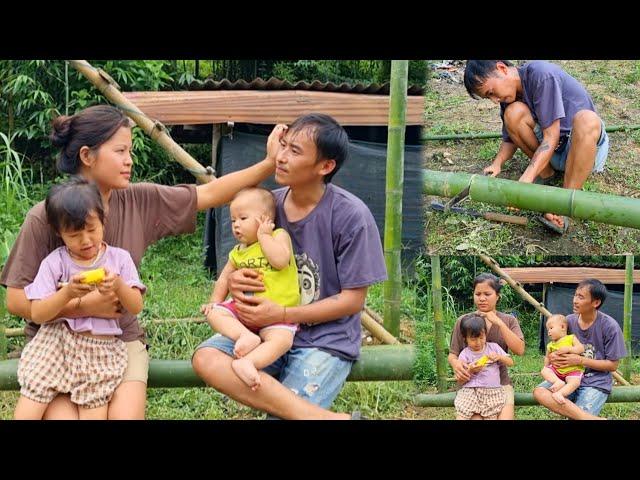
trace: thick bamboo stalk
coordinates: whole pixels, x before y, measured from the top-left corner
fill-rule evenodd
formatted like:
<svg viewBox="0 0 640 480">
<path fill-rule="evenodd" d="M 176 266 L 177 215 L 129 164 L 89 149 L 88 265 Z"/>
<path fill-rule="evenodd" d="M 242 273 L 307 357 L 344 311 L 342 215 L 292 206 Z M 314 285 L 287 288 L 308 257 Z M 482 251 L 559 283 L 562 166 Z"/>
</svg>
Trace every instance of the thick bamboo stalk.
<svg viewBox="0 0 640 480">
<path fill-rule="evenodd" d="M 97 87 L 104 96 L 119 107 L 123 109 L 124 113 L 134 120 L 139 127 L 167 151 L 175 160 L 196 177 L 200 183 L 206 183 L 214 179 L 207 170 L 171 138 L 163 125 L 150 119 L 135 105 L 124 97 L 111 77 L 100 69 L 96 69 L 84 60 L 68 60 L 69 64 L 89 80 L 93 85 Z"/>
<path fill-rule="evenodd" d="M 626 270 L 624 296 L 623 309 L 623 334 L 627 355 L 622 361 L 622 374 L 625 380 L 630 381 L 631 377 L 632 362 L 633 358 L 632 353 L 632 310 L 633 280 L 634 258 L 633 254 L 626 254 Z"/>
<path fill-rule="evenodd" d="M 384 325 L 386 330 L 394 336 L 399 335 L 401 294 L 402 286 L 401 258 L 402 216 L 402 206 L 404 163 L 404 156 L 407 79 L 408 75 L 408 61 L 393 60 L 391 67 L 390 97 L 387 158 L 386 167 L 384 246 L 385 261 L 388 277 L 383 286 L 384 306 Z"/>
<path fill-rule="evenodd" d="M 412 380 L 415 355 L 413 346 L 383 345 L 379 346 L 363 347 L 359 359 L 353 366 L 348 381 L 403 381 Z M 205 387 L 201 379 L 195 374 L 189 360 L 160 360 L 154 359 L 150 362 L 148 386 L 154 388 Z M 17 379 L 17 360 L 5 360 L 0 362 L 0 390 L 19 390 Z"/>
<path fill-rule="evenodd" d="M 431 141 L 462 140 L 486 139 L 501 138 L 501 132 L 477 132 L 475 133 L 451 134 L 430 135 L 425 133 L 421 138 L 424 142 Z M 605 127 L 606 132 L 629 131 L 640 129 L 640 125 L 616 125 L 616 126 Z"/>
<path fill-rule="evenodd" d="M 421 407 L 453 407 L 453 403 L 455 398 L 456 392 L 449 392 L 441 394 L 420 394 L 415 397 L 414 404 Z M 615 403 L 640 402 L 640 387 L 614 387 L 610 395 L 607 400 L 607 403 Z M 540 406 L 535 400 L 532 392 L 515 392 L 515 405 L 520 406 Z"/>
<path fill-rule="evenodd" d="M 640 229 L 640 199 L 535 184 L 531 184 L 479 175 L 474 175 L 463 173 L 441 172 L 430 170 L 423 170 L 424 194 L 453 197 L 470 184 L 470 195 L 471 200 L 497 205 L 510 206 L 545 213 L 553 213 L 575 218 Z"/>
<path fill-rule="evenodd" d="M 520 283 L 516 281 L 512 278 L 499 266 L 495 260 L 485 255 L 480 254 L 479 256 L 484 263 L 492 269 L 495 273 L 506 281 L 521 297 L 535 308 L 546 317 L 552 316 L 552 313 L 533 297 L 522 287 Z"/>
<path fill-rule="evenodd" d="M 385 328 L 381 325 L 374 319 L 364 310 L 361 314 L 361 320 L 362 326 L 372 334 L 376 338 L 385 344 L 392 345 L 396 344 L 400 344 L 399 340 L 384 329 Z"/>
<path fill-rule="evenodd" d="M 440 259 L 439 255 L 431 255 L 432 279 L 433 313 L 434 320 L 436 361 L 437 383 L 438 392 L 444 392 L 447 386 L 446 381 L 445 337 L 443 321 L 442 292 L 441 272 L 440 265 Z"/>
</svg>

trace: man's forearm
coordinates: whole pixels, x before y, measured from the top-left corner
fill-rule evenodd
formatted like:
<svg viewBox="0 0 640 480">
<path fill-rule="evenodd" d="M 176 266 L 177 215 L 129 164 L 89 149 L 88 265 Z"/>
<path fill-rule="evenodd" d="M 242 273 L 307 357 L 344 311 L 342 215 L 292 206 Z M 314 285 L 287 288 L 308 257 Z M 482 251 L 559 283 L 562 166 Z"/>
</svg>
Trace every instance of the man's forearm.
<svg viewBox="0 0 640 480">
<path fill-rule="evenodd" d="M 549 165 L 555 149 L 558 143 L 558 138 L 552 137 L 547 138 L 545 137 L 536 150 L 531 160 L 529 165 L 519 180 L 532 183 L 539 174 Z"/>
<path fill-rule="evenodd" d="M 513 143 L 503 141 L 500 146 L 499 150 L 493 162 L 499 164 L 500 168 L 505 163 L 512 158 L 516 151 L 518 147 Z"/>
<path fill-rule="evenodd" d="M 355 314 L 363 309 L 366 296 L 366 291 L 364 296 L 357 294 L 349 293 L 343 292 L 316 302 L 307 305 L 292 307 L 286 307 L 286 315 L 283 316 L 286 323 L 308 323 L 315 324 L 324 323 L 337 320 L 343 317 Z"/>
<path fill-rule="evenodd" d="M 599 360 L 587 358 L 583 357 L 582 364 L 587 367 L 593 370 L 608 372 L 612 372 L 618 369 L 619 361 L 603 360 Z"/>
</svg>

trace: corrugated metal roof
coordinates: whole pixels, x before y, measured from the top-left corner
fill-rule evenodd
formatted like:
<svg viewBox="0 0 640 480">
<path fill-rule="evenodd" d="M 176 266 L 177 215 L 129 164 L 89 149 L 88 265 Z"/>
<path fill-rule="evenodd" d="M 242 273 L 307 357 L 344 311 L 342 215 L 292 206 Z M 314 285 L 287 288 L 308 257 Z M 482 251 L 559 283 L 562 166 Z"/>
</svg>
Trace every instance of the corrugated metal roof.
<svg viewBox="0 0 640 480">
<path fill-rule="evenodd" d="M 227 79 L 217 81 L 210 78 L 203 80 L 194 80 L 188 87 L 189 90 L 290 90 L 321 91 L 339 93 L 351 93 L 385 95 L 389 94 L 390 86 L 389 82 L 382 84 L 374 83 L 368 84 L 358 83 L 354 85 L 346 83 L 337 84 L 330 82 L 321 82 L 317 80 L 310 83 L 303 81 L 294 83 L 272 77 L 266 81 L 260 78 L 256 78 L 250 82 L 243 80 L 231 81 Z M 420 96 L 424 94 L 424 87 L 416 85 L 408 86 L 407 94 L 413 96 Z"/>
</svg>

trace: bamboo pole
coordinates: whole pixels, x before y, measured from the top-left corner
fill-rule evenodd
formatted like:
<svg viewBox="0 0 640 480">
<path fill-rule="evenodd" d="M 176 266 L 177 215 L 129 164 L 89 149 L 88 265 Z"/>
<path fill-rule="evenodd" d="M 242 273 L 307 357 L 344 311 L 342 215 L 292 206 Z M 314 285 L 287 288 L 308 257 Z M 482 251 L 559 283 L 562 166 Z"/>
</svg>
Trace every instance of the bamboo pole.
<svg viewBox="0 0 640 480">
<path fill-rule="evenodd" d="M 623 328 L 623 333 L 627 356 L 622 359 L 622 372 L 624 380 L 631 381 L 631 376 L 632 362 L 633 358 L 632 353 L 632 310 L 633 280 L 634 258 L 633 254 L 626 254 L 626 269 L 623 310 L 624 311 Z"/>
<path fill-rule="evenodd" d="M 534 184 L 496 178 L 488 176 L 451 172 L 442 172 L 430 170 L 423 170 L 423 190 L 424 194 L 448 197 L 453 197 L 470 185 L 469 196 L 472 200 L 497 205 L 508 206 L 545 213 L 553 213 L 579 219 L 590 220 L 615 225 L 640 229 L 640 199 Z"/>
<path fill-rule="evenodd" d="M 520 283 L 516 281 L 503 270 L 500 267 L 494 259 L 485 255 L 481 254 L 479 256 L 482 261 L 493 270 L 496 274 L 502 278 L 526 301 L 547 318 L 553 314 L 541 303 L 534 298 L 524 289 Z"/>
<path fill-rule="evenodd" d="M 372 334 L 376 338 L 386 344 L 392 345 L 396 344 L 400 344 L 399 340 L 384 329 L 384 327 L 364 311 L 361 314 L 361 320 L 362 326 Z"/>
<path fill-rule="evenodd" d="M 96 69 L 84 60 L 68 60 L 69 64 L 89 80 L 109 100 L 119 107 L 146 133 L 166 150 L 175 160 L 196 177 L 199 183 L 207 183 L 215 178 L 208 171 L 172 139 L 164 126 L 159 122 L 150 119 L 121 93 L 115 81 L 105 72 L 101 69 Z"/>
<path fill-rule="evenodd" d="M 441 272 L 440 265 L 440 259 L 439 255 L 431 255 L 432 279 L 432 288 L 435 336 L 436 363 L 437 379 L 437 386 L 438 392 L 444 392 L 446 389 L 446 371 L 445 348 L 445 335 L 443 321 L 442 294 Z"/>
<path fill-rule="evenodd" d="M 355 362 L 347 379 L 349 381 L 407 381 L 412 380 L 415 357 L 414 347 L 410 345 L 377 345 L 379 346 L 362 347 L 359 359 Z M 148 387 L 156 388 L 205 387 L 204 383 L 194 372 L 190 360 L 165 360 L 151 359 L 149 369 Z M 0 362 L 0 390 L 18 390 L 17 371 L 18 360 L 5 360 Z"/>
<path fill-rule="evenodd" d="M 5 328 L 5 335 L 8 337 L 13 337 L 24 336 L 25 332 L 24 327 L 18 327 L 14 328 Z"/>
<path fill-rule="evenodd" d="M 463 140 L 487 139 L 500 138 L 502 134 L 499 132 L 478 132 L 474 133 L 452 134 L 439 134 L 433 135 L 427 134 L 423 134 L 421 138 L 423 142 L 432 141 Z M 640 125 L 617 125 L 604 128 L 606 132 L 631 131 L 640 129 Z"/>
<path fill-rule="evenodd" d="M 407 94 L 408 60 L 392 60 L 391 72 L 388 140 L 386 169 L 384 245 L 385 260 L 388 276 L 383 286 L 384 306 L 384 325 L 386 330 L 394 336 L 399 335 L 401 293 L 402 287 L 401 257 L 402 219 L 402 203 L 404 164 L 404 153 Z"/>
</svg>

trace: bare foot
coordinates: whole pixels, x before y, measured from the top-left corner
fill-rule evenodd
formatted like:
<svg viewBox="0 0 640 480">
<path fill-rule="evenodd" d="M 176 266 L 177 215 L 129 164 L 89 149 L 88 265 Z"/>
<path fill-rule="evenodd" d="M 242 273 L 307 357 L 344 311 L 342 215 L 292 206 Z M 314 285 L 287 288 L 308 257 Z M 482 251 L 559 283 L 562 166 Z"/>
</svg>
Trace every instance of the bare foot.
<svg viewBox="0 0 640 480">
<path fill-rule="evenodd" d="M 556 392 L 558 391 L 566 385 L 566 384 L 564 381 L 560 380 L 558 380 L 548 389 L 552 392 Z"/>
<path fill-rule="evenodd" d="M 565 403 L 565 399 L 562 395 L 562 394 L 558 392 L 554 392 L 552 395 L 552 396 L 559 404 L 563 404 Z"/>
<path fill-rule="evenodd" d="M 244 356 L 260 345 L 261 341 L 259 336 L 251 332 L 247 332 L 247 333 L 240 336 L 237 340 L 235 344 L 233 352 L 236 358 L 240 358 Z"/>
<path fill-rule="evenodd" d="M 562 216 L 557 215 L 549 213 L 548 213 L 544 215 L 545 218 L 550 221 L 557 225 L 560 229 L 564 227 L 564 220 Z"/>
<path fill-rule="evenodd" d="M 259 373 L 251 361 L 247 359 L 242 358 L 240 359 L 233 360 L 231 364 L 232 368 L 238 377 L 248 386 L 255 392 L 260 385 L 260 378 Z"/>
</svg>

